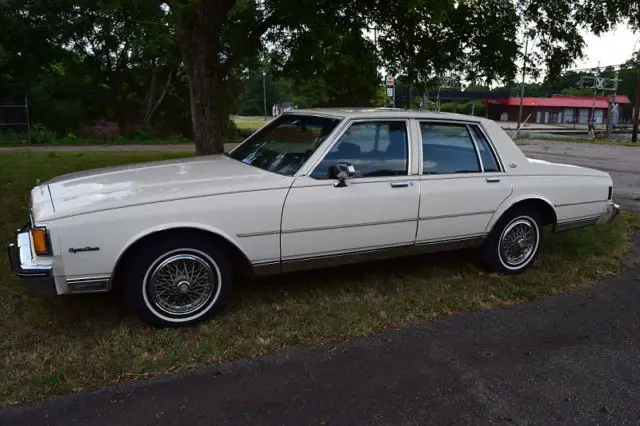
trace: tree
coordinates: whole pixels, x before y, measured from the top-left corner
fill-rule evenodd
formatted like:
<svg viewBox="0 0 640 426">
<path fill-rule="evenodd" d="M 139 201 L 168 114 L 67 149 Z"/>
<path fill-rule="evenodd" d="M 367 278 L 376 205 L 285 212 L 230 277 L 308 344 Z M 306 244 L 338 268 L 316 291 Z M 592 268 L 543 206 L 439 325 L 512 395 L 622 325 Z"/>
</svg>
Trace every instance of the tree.
<svg viewBox="0 0 640 426">
<path fill-rule="evenodd" d="M 572 87 L 568 88 L 562 89 L 561 94 L 565 95 L 576 96 L 593 96 L 593 90 L 589 88 L 570 88 Z"/>
<path fill-rule="evenodd" d="M 396 76 L 403 76 L 408 99 L 450 71 L 462 78 L 480 84 L 499 83 L 511 91 L 522 54 L 522 32 L 533 30 L 537 46 L 527 61 L 531 76 L 546 69 L 549 82 L 536 87 L 544 94 L 559 93 L 564 87 L 553 81 L 580 54 L 584 43 L 578 29 L 582 27 L 600 32 L 625 19 L 638 29 L 640 5 L 634 0 L 465 0 L 95 0 L 4 0 L 0 1 L 0 97 L 22 97 L 26 93 L 44 106 L 33 114 L 61 127 L 98 117 L 145 124 L 160 123 L 174 116 L 181 121 L 190 119 L 198 154 L 221 153 L 231 111 L 235 111 L 235 101 L 259 64 L 282 74 L 271 79 L 293 82 L 292 98 L 304 105 L 369 105 L 380 100 L 378 68 L 384 66 Z M 373 45 L 370 34 L 375 29 L 378 41 Z M 190 114 L 183 107 L 188 101 Z"/>
<path fill-rule="evenodd" d="M 293 93 L 299 104 L 306 106 L 320 107 L 329 106 L 370 106 L 376 97 L 381 78 L 377 71 L 377 60 L 372 42 L 363 37 L 360 26 L 352 26 L 349 21 L 341 23 L 342 31 L 327 31 L 318 19 L 314 25 L 318 25 L 322 28 L 310 28 L 310 31 L 293 34 L 277 45 L 270 57 L 274 68 L 278 70 L 281 76 L 291 80 L 293 84 Z"/>
<path fill-rule="evenodd" d="M 473 80 L 512 82 L 517 70 L 515 61 L 522 49 L 517 36 L 523 22 L 535 28 L 538 50 L 532 57 L 534 64 L 544 64 L 550 75 L 556 75 L 580 55 L 584 42 L 577 28 L 584 25 L 597 32 L 606 30 L 617 19 L 635 12 L 639 8 L 630 0 L 608 0 L 605 6 L 595 0 L 517 0 L 464 1 L 391 0 L 383 2 L 374 0 L 347 1 L 277 0 L 172 0 L 170 4 L 177 23 L 177 32 L 190 80 L 191 112 L 198 153 L 221 153 L 224 131 L 227 121 L 229 98 L 233 96 L 231 87 L 237 73 L 242 71 L 245 62 L 262 48 L 265 41 L 275 46 L 287 46 L 287 62 L 301 64 L 295 59 L 300 54 L 314 60 L 318 45 L 335 48 L 339 56 L 336 62 L 348 60 L 339 44 L 354 46 L 363 45 L 360 34 L 375 27 L 379 34 L 380 58 L 384 59 L 384 65 L 395 75 L 406 75 L 410 84 L 427 86 L 435 77 L 449 71 L 456 71 Z M 310 95 L 325 94 L 331 89 L 325 79 L 312 74 L 305 82 L 316 89 Z M 315 100 L 320 103 L 332 100 L 329 95 Z M 350 41 L 330 36 L 344 33 Z M 311 45 L 311 53 L 301 47 Z M 325 45 L 323 40 L 334 40 Z"/>
<path fill-rule="evenodd" d="M 0 75 L 0 91 L 8 97 L 20 99 L 26 95 L 30 98 L 35 120 L 45 121 L 59 132 L 65 132 L 91 118 L 104 118 L 117 121 L 124 127 L 130 124 L 139 124 L 148 127 L 168 96 L 178 96 L 183 84 L 180 53 L 168 9 L 152 4 L 138 4 L 133 0 L 59 0 L 53 1 L 31 0 L 25 1 L 5 0 L 0 6 L 0 52 L 8 52 L 0 60 L 0 65 L 5 72 Z"/>
</svg>

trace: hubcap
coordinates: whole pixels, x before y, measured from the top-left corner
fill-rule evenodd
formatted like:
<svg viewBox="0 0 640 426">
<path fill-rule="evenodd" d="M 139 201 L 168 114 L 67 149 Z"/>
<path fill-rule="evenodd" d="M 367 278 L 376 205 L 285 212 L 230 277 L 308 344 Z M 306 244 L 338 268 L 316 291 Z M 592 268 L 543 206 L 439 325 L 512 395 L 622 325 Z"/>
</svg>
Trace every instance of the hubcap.
<svg viewBox="0 0 640 426">
<path fill-rule="evenodd" d="M 191 285 L 188 281 L 182 281 L 178 283 L 177 288 L 178 292 L 184 294 L 188 293 Z"/>
<path fill-rule="evenodd" d="M 198 311 L 212 298 L 218 285 L 217 276 L 211 266 L 206 260 L 195 254 L 176 254 L 159 263 L 151 272 L 147 289 L 150 301 L 160 310 L 171 315 L 188 316 Z"/>
<path fill-rule="evenodd" d="M 534 222 L 528 218 L 518 218 L 511 222 L 504 230 L 501 237 L 499 250 L 501 257 L 506 264 L 511 267 L 518 267 L 529 261 L 535 252 L 538 242 L 538 229 Z"/>
</svg>

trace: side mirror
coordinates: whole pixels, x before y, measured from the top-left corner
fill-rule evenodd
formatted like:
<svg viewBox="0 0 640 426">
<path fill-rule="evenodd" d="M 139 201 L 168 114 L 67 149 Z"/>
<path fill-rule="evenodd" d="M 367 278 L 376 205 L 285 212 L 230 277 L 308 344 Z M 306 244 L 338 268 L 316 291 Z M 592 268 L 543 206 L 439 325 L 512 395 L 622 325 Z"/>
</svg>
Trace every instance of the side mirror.
<svg viewBox="0 0 640 426">
<path fill-rule="evenodd" d="M 330 167 L 331 178 L 339 179 L 334 185 L 336 187 L 347 187 L 346 179 L 355 176 L 356 171 L 353 165 L 348 163 L 340 162 Z"/>
</svg>

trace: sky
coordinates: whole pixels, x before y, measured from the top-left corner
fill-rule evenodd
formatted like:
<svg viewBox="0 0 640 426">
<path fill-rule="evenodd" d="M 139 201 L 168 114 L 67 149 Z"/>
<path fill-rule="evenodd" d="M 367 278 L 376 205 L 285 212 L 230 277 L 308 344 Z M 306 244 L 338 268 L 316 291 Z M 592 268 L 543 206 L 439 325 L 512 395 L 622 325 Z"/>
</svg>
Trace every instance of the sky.
<svg viewBox="0 0 640 426">
<path fill-rule="evenodd" d="M 634 50 L 634 45 L 638 42 L 636 49 L 640 47 L 639 37 L 640 39 L 640 33 L 635 34 L 626 26 L 620 26 L 614 30 L 604 34 L 598 37 L 591 33 L 584 32 L 583 36 L 585 40 L 584 58 L 576 62 L 572 69 L 589 68 L 598 66 L 598 60 L 603 68 L 608 65 L 617 65 L 623 63 L 630 58 Z"/>
</svg>

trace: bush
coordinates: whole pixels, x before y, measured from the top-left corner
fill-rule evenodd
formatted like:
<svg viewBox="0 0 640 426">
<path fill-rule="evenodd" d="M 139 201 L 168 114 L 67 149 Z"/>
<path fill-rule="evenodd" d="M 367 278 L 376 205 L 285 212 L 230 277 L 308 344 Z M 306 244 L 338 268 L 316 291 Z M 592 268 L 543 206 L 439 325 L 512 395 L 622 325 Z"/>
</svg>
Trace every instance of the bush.
<svg viewBox="0 0 640 426">
<path fill-rule="evenodd" d="M 454 112 L 454 107 L 456 106 L 452 103 L 442 103 L 440 106 L 440 111 L 443 112 Z"/>
<path fill-rule="evenodd" d="M 146 141 L 160 138 L 158 135 L 152 128 L 143 128 L 135 131 L 125 136 L 129 139 L 139 140 Z"/>
<path fill-rule="evenodd" d="M 46 127 L 40 123 L 35 123 L 31 128 L 31 143 L 36 144 L 48 144 L 52 143 L 56 141 L 56 133 Z"/>
</svg>

